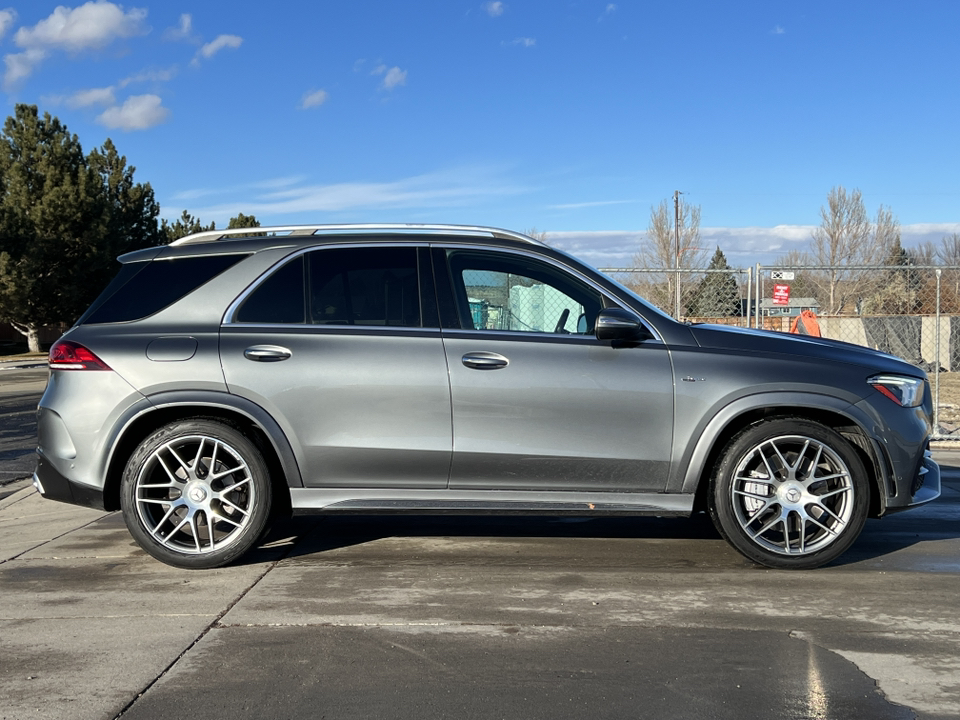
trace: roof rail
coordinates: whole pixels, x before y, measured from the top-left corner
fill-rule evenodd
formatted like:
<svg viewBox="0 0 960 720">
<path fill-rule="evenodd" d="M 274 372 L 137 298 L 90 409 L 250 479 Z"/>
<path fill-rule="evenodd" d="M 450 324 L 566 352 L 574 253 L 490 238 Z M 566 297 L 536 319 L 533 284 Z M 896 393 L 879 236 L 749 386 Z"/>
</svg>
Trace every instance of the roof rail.
<svg viewBox="0 0 960 720">
<path fill-rule="evenodd" d="M 496 238 L 509 239 L 540 245 L 545 244 L 524 234 L 504 229 L 478 226 L 435 224 L 348 224 L 268 226 L 205 231 L 183 237 L 170 243 L 171 246 L 177 246 L 268 234 L 282 237 L 286 237 L 373 232 L 388 234 L 415 234 L 461 235 L 468 234 L 488 236 Z"/>
</svg>

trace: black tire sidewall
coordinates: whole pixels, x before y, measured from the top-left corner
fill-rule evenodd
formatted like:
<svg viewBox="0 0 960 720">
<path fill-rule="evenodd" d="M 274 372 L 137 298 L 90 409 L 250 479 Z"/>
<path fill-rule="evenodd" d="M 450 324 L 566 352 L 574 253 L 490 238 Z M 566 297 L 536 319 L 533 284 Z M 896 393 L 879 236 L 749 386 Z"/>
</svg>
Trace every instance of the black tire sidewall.
<svg viewBox="0 0 960 720">
<path fill-rule="evenodd" d="M 159 429 L 143 440 L 128 460 L 121 479 L 120 497 L 122 513 L 128 529 L 140 547 L 155 558 L 169 565 L 182 568 L 201 569 L 221 567 L 234 561 L 252 548 L 263 534 L 271 515 L 272 486 L 267 465 L 257 447 L 244 435 L 229 425 L 216 420 L 206 419 L 191 419 L 172 423 Z M 145 528 L 136 507 L 136 489 L 137 479 L 144 465 L 156 449 L 172 440 L 189 435 L 203 435 L 218 439 L 230 446 L 241 456 L 249 469 L 255 498 L 250 520 L 237 537 L 224 549 L 201 554 L 180 553 L 159 543 Z"/>
<path fill-rule="evenodd" d="M 835 430 L 810 420 L 797 418 L 776 418 L 751 425 L 733 438 L 724 449 L 711 481 L 708 510 L 717 529 L 730 544 L 747 558 L 763 566 L 779 569 L 809 569 L 821 566 L 837 558 L 850 547 L 862 531 L 869 509 L 870 489 L 866 469 L 856 449 Z M 779 555 L 758 545 L 746 534 L 736 517 L 731 498 L 731 487 L 736 469 L 747 453 L 764 441 L 786 435 L 805 436 L 823 443 L 835 451 L 850 471 L 854 495 L 852 515 L 839 537 L 826 547 L 816 552 L 800 556 Z"/>
</svg>

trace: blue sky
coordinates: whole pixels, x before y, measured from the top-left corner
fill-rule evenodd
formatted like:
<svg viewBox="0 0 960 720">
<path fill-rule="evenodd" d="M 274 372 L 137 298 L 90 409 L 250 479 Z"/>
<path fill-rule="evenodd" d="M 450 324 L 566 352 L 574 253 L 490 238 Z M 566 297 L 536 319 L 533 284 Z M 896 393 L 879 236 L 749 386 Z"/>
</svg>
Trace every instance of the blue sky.
<svg viewBox="0 0 960 720">
<path fill-rule="evenodd" d="M 628 263 L 647 227 L 651 207 L 682 189 L 688 202 L 701 205 L 704 244 L 719 244 L 734 266 L 770 259 L 805 244 L 831 186 L 860 187 L 870 213 L 887 204 L 903 224 L 905 245 L 960 231 L 960 148 L 957 136 L 960 3 L 879 1 L 605 2 L 581 1 L 273 2 L 198 0 L 66 3 L 31 0 L 0 7 L 0 47 L 7 115 L 18 101 L 34 104 L 63 120 L 89 150 L 110 136 L 137 169 L 136 178 L 152 183 L 165 216 L 177 217 L 183 209 L 219 224 L 238 212 L 256 215 L 264 224 L 332 222 L 449 222 L 547 230 L 552 240 L 602 267 Z"/>
</svg>

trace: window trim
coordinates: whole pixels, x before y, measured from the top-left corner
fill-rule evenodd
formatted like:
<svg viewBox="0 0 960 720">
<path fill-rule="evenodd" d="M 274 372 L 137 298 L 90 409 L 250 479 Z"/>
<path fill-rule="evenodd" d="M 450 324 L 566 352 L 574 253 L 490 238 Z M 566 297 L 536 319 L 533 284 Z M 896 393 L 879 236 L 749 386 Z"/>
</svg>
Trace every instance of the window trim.
<svg viewBox="0 0 960 720">
<path fill-rule="evenodd" d="M 439 330 L 439 326 L 431 327 L 423 324 L 427 319 L 425 311 L 423 273 L 430 270 L 421 261 L 420 248 L 427 248 L 430 244 L 423 242 L 379 242 L 375 243 L 342 243 L 304 247 L 280 259 L 264 271 L 228 305 L 221 320 L 221 327 L 258 328 L 329 328 L 333 331 L 356 328 L 384 331 L 407 330 L 421 331 L 426 330 Z M 420 306 L 420 326 L 346 325 L 320 325 L 313 323 L 259 323 L 237 322 L 236 316 L 244 301 L 278 270 L 284 265 L 300 257 L 313 252 L 343 249 L 398 248 L 414 248 L 417 267 L 418 299 Z M 304 263 L 304 272 L 309 273 L 309 263 Z M 305 298 L 308 291 L 305 278 L 304 283 Z"/>
</svg>

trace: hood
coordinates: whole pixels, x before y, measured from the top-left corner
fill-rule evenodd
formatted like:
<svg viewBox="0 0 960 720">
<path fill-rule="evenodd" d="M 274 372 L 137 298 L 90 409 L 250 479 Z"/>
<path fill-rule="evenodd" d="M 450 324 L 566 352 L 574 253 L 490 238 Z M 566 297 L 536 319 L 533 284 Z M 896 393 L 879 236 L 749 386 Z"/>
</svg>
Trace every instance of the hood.
<svg viewBox="0 0 960 720">
<path fill-rule="evenodd" d="M 748 329 L 720 325 L 698 324 L 690 327 L 694 339 L 702 347 L 746 352 L 808 357 L 861 366 L 871 371 L 897 373 L 920 378 L 927 377 L 923 370 L 897 357 L 862 346 L 836 340 L 762 330 Z"/>
</svg>

